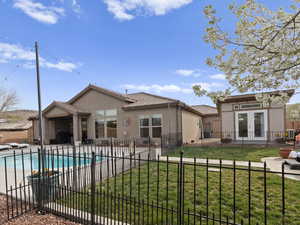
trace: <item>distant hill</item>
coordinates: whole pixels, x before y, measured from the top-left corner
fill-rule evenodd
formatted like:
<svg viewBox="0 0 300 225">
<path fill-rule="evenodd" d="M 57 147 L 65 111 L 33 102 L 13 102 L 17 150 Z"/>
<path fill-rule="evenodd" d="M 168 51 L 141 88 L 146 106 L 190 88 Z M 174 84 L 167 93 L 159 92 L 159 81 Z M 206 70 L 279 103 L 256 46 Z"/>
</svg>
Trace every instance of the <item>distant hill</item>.
<svg viewBox="0 0 300 225">
<path fill-rule="evenodd" d="M 22 120 L 28 120 L 29 117 L 34 116 L 37 114 L 37 111 L 33 110 L 11 110 L 13 111 L 0 112 L 0 119 L 5 119 L 9 122 L 14 122 Z"/>
<path fill-rule="evenodd" d="M 32 122 L 27 120 L 29 119 L 27 118 L 37 115 L 37 111 L 31 110 L 11 110 L 13 111 L 0 112 L 0 130 L 10 130 L 27 129 L 31 127 L 32 126 Z"/>
<path fill-rule="evenodd" d="M 297 104 L 287 104 L 287 119 L 293 121 L 300 121 L 300 103 L 295 103 Z"/>
</svg>

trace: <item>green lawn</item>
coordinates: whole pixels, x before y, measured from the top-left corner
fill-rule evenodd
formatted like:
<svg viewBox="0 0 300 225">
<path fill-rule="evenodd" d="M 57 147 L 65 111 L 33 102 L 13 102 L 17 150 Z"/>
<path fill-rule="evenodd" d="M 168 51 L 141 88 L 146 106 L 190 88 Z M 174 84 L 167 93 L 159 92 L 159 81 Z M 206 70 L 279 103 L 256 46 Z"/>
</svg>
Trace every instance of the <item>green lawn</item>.
<svg viewBox="0 0 300 225">
<path fill-rule="evenodd" d="M 176 224 L 176 213 L 173 214 L 173 223 L 172 220 L 172 213 L 163 209 L 168 203 L 168 208 L 173 208 L 176 210 L 178 197 L 177 186 L 178 188 L 177 164 L 170 164 L 167 171 L 167 165 L 163 162 L 157 163 L 153 162 L 134 169 L 98 184 L 97 185 L 96 214 L 133 224 Z M 187 214 L 187 211 L 205 214 L 207 209 L 206 205 L 208 202 L 208 212 L 210 217 L 220 218 L 219 210 L 221 209 L 221 216 L 224 221 L 228 217 L 229 221 L 233 221 L 234 204 L 233 200 L 234 180 L 233 171 L 228 169 L 222 169 L 221 172 L 208 172 L 208 183 L 206 183 L 207 177 L 206 167 L 186 165 L 185 170 L 184 199 L 184 210 Z M 267 188 L 267 224 L 274 225 L 281 224 L 282 197 L 281 193 L 282 177 L 272 174 L 267 174 L 266 178 Z M 250 176 L 251 178 L 251 208 L 252 220 L 251 224 L 264 224 L 264 175 L 260 172 L 252 172 Z M 289 179 L 285 179 L 285 203 L 286 211 L 285 224 L 294 225 L 299 225 L 300 199 L 300 182 L 294 181 Z M 236 194 L 236 222 L 243 220 L 244 224 L 248 224 L 248 175 L 248 171 L 242 170 L 237 170 L 235 186 Z M 75 194 L 69 195 L 66 199 L 60 200 L 63 204 L 77 208 L 85 211 L 90 211 L 91 198 L 89 197 L 90 189 L 86 189 L 83 194 Z M 194 216 L 184 216 L 185 224 L 194 224 Z M 147 208 L 147 203 L 161 206 L 163 208 Z M 204 218 L 201 224 L 219 224 L 219 223 L 206 222 Z M 220 201 L 220 185 L 222 189 L 221 202 Z M 195 224 L 200 224 L 198 216 Z M 100 197 L 101 194 L 107 197 Z M 148 183 L 148 173 L 150 178 Z M 136 200 L 135 207 L 133 201 Z M 126 198 L 117 198 L 124 196 Z M 194 187 L 194 180 L 196 184 Z"/>
<path fill-rule="evenodd" d="M 241 147 L 242 146 L 226 147 L 220 146 L 218 147 L 181 147 L 176 149 L 175 152 L 169 154 L 169 156 L 180 156 L 180 152 L 183 151 L 185 157 L 207 158 L 212 159 L 236 160 L 246 161 L 250 160 L 251 161 L 261 161 L 260 159 L 264 157 L 277 157 L 279 153 L 279 148 L 271 147 L 261 147 L 263 148 L 247 146 Z"/>
</svg>

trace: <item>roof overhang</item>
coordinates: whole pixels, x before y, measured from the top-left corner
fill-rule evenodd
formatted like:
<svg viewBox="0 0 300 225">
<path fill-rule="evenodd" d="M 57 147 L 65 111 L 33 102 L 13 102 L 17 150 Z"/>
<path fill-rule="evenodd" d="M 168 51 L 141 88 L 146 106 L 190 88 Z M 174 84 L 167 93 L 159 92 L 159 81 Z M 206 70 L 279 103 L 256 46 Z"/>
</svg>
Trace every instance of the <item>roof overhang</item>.
<svg viewBox="0 0 300 225">
<path fill-rule="evenodd" d="M 257 101 L 256 98 L 256 94 L 245 94 L 243 95 L 236 95 L 227 97 L 225 100 L 216 102 L 219 104 L 222 103 L 229 103 L 240 102 L 253 101 Z M 292 97 L 294 95 L 295 91 L 294 89 L 289 89 L 291 90 L 282 90 L 270 92 L 264 92 L 263 94 L 279 95 L 283 92 L 288 94 L 289 97 Z"/>
<path fill-rule="evenodd" d="M 174 102 L 165 103 L 155 104 L 148 104 L 144 105 L 134 106 L 127 105 L 122 107 L 122 109 L 126 111 L 135 110 L 153 109 L 157 108 L 161 108 L 174 107 L 179 106 L 188 111 L 198 115 L 201 116 L 203 116 L 203 114 L 182 102 L 178 101 L 174 101 Z"/>
<path fill-rule="evenodd" d="M 90 115 L 90 113 L 89 112 L 85 112 L 78 109 L 73 106 L 66 103 L 54 101 L 55 102 L 53 102 L 43 110 L 42 115 L 43 113 L 43 116 L 47 117 L 47 113 L 51 111 L 52 109 L 57 108 L 65 112 L 65 114 L 64 115 L 56 116 L 50 116 L 49 118 L 63 117 L 67 116 L 78 115 Z M 28 118 L 28 120 L 38 120 L 38 114 L 37 116 L 33 116 Z"/>
<path fill-rule="evenodd" d="M 71 104 L 72 104 L 77 101 L 77 100 L 88 92 L 92 90 L 96 91 L 103 94 L 110 96 L 119 100 L 131 103 L 135 102 L 135 100 L 131 99 L 130 98 L 113 91 L 103 88 L 93 85 L 89 84 L 88 86 L 72 98 L 66 103 Z"/>
</svg>

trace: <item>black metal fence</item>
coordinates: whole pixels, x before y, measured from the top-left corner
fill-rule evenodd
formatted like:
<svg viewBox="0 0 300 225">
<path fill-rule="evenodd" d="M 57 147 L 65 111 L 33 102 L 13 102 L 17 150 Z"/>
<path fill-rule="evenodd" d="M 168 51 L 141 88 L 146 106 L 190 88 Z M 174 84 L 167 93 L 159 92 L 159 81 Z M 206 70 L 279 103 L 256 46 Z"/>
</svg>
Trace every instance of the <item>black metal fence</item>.
<svg viewBox="0 0 300 225">
<path fill-rule="evenodd" d="M 180 147 L 184 145 L 216 146 L 247 146 L 255 146 L 259 147 L 264 146 L 281 146 L 279 147 L 287 146 L 300 147 L 300 130 L 290 130 L 283 131 L 268 131 L 261 133 L 257 131 L 242 131 L 240 134 L 235 131 L 226 131 L 220 132 L 216 131 L 212 132 L 212 130 L 209 135 L 205 135 L 212 138 L 206 138 L 200 133 L 193 138 L 187 138 L 183 139 L 182 133 L 175 133 L 167 134 L 162 136 L 160 141 L 161 149 L 161 154 L 165 156 L 176 151 Z"/>
<path fill-rule="evenodd" d="M 283 164 L 280 171 L 268 170 L 266 163 L 246 163 L 197 159 L 185 159 L 183 153 L 177 160 L 157 155 L 156 147 L 150 144 L 138 146 L 132 141 L 112 141 L 107 144 L 99 146 L 89 146 L 46 148 L 42 151 L 29 151 L 11 155 L 4 158 L 4 163 L 6 178 L 7 214 L 9 219 L 13 218 L 33 209 L 37 209 L 55 214 L 83 224 L 155 224 L 159 225 L 206 224 L 271 224 L 285 224 L 294 225 L 299 224 L 300 196 L 300 182 L 295 180 L 300 174 L 289 173 Z M 44 156 L 46 168 L 42 169 L 40 161 Z"/>
</svg>

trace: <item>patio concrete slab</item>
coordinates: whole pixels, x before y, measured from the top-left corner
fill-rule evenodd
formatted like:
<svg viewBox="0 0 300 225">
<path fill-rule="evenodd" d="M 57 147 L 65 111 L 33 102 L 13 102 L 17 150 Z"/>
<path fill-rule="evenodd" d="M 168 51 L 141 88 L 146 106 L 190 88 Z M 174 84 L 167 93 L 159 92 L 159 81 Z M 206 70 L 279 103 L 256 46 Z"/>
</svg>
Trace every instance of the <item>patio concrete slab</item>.
<svg viewBox="0 0 300 225">
<path fill-rule="evenodd" d="M 266 162 L 267 166 L 271 171 L 278 172 L 282 172 L 282 165 L 284 162 L 286 160 L 279 157 L 267 157 L 260 159 L 264 162 Z M 284 172 L 287 173 L 289 173 L 284 177 L 295 180 L 300 181 L 300 170 L 291 170 L 289 166 L 287 165 L 285 165 L 284 168 Z M 280 175 L 279 173 L 278 175 Z"/>
</svg>

